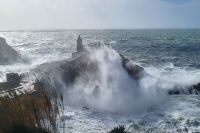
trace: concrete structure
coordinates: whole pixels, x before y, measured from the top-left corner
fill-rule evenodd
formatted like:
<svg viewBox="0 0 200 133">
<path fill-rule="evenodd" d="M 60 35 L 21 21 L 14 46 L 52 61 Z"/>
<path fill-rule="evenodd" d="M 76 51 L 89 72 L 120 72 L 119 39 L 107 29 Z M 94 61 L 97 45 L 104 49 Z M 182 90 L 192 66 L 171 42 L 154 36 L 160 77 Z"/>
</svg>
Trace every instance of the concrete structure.
<svg viewBox="0 0 200 133">
<path fill-rule="evenodd" d="M 20 82 L 22 78 L 19 74 L 15 73 L 9 73 L 5 75 L 7 76 L 6 77 L 7 81 L 5 82 L 0 83 L 0 90 L 10 89 L 15 88 L 20 86 Z"/>
</svg>

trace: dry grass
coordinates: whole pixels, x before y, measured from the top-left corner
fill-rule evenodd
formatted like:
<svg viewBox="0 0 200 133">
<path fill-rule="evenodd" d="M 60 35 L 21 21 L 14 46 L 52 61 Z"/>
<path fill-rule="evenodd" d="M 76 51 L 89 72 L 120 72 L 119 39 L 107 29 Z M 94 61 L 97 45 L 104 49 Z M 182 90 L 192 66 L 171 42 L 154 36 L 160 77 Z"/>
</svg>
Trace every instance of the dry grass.
<svg viewBox="0 0 200 133">
<path fill-rule="evenodd" d="M 34 86 L 35 92 L 28 94 L 17 95 L 15 91 L 10 91 L 8 95 L 4 97 L 0 97 L 0 132 L 12 133 L 15 132 L 31 132 L 29 133 L 35 132 L 33 133 L 57 132 L 57 119 L 60 115 L 60 112 L 63 108 L 63 98 L 62 96 L 58 96 L 55 89 L 50 89 L 47 91 L 41 82 L 37 81 L 37 82 Z"/>
</svg>

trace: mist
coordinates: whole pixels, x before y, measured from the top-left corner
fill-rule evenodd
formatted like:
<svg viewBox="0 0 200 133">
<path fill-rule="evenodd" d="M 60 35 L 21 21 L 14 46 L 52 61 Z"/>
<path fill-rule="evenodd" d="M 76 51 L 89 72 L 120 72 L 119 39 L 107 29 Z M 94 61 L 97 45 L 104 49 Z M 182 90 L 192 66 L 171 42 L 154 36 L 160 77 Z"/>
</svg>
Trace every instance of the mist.
<svg viewBox="0 0 200 133">
<path fill-rule="evenodd" d="M 112 47 L 102 46 L 101 48 L 89 50 L 88 48 L 87 60 L 83 60 L 87 67 L 87 69 L 81 68 L 84 70 L 77 74 L 76 78 L 72 81 L 73 76 L 69 76 L 74 70 L 70 70 L 69 72 L 65 72 L 61 69 L 56 69 L 48 75 L 51 82 L 47 83 L 54 88 L 60 88 L 58 89 L 64 96 L 64 104 L 74 106 L 81 107 L 85 107 L 95 112 L 110 112 L 120 114 L 135 114 L 143 112 L 147 108 L 161 103 L 166 101 L 168 97 L 168 91 L 178 88 L 182 91 L 187 91 L 187 88 L 199 82 L 200 72 L 197 70 L 191 71 L 170 65 L 162 66 L 161 68 L 157 67 L 153 67 L 149 66 L 144 68 L 145 71 L 141 73 L 141 75 L 139 79 L 134 78 L 129 75 L 122 65 L 122 61 L 121 57 Z M 76 64 L 72 69 L 78 70 L 80 64 Z M 134 61 L 129 63 L 135 63 Z M 65 69 L 69 69 L 66 66 Z M 94 64 L 94 68 L 92 67 Z"/>
</svg>

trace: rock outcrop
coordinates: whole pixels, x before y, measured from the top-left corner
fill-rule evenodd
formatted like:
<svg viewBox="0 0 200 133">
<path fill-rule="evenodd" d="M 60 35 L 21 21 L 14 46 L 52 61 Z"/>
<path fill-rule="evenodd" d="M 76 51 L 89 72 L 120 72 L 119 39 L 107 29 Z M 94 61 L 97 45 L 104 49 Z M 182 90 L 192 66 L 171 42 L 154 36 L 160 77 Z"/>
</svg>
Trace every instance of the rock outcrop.
<svg viewBox="0 0 200 133">
<path fill-rule="evenodd" d="M 42 81 L 53 82 L 55 88 L 62 88 L 63 84 L 67 86 L 73 85 L 73 84 L 79 76 L 86 76 L 85 78 L 85 82 L 87 82 L 87 74 L 85 73 L 91 73 L 97 76 L 101 65 L 99 65 L 97 60 L 91 60 L 90 56 L 91 58 L 90 52 L 83 48 L 79 49 L 79 51 L 77 47 L 77 52 L 74 54 L 77 56 L 73 56 L 71 59 L 67 60 L 59 61 L 49 64 L 49 63 L 41 65 L 36 69 L 33 71 L 37 73 L 42 77 L 40 78 Z M 136 81 L 138 81 L 145 75 L 147 75 L 153 77 L 153 75 L 149 75 L 142 66 L 136 64 L 127 58 L 122 55 L 118 54 L 121 59 L 121 64 L 117 65 L 121 65 L 128 75 Z M 190 94 L 196 94 L 196 95 L 200 94 L 200 83 L 195 85 L 189 86 L 186 88 L 182 88 L 176 87 L 171 90 L 167 91 L 169 95 Z M 92 50 L 92 48 L 96 49 L 101 48 L 98 44 L 94 47 L 90 47 Z M 81 44 L 81 48 L 82 46 L 82 42 L 80 40 L 80 36 L 78 42 L 77 40 L 77 44 Z M 104 55 L 106 60 L 108 55 Z M 99 77 L 94 77 L 95 78 L 99 79 L 97 78 Z M 59 79 L 58 77 L 59 74 Z"/>
<path fill-rule="evenodd" d="M 85 73 L 96 74 L 96 75 L 95 79 L 98 80 L 99 70 L 101 66 L 100 66 L 98 61 L 96 60 L 91 60 L 89 52 L 85 51 L 86 52 L 82 52 L 79 55 L 68 60 L 59 61 L 49 64 L 49 63 L 41 65 L 36 69 L 32 72 L 34 73 L 38 73 L 39 75 L 40 80 L 44 81 L 45 82 L 50 82 L 54 84 L 56 88 L 62 88 L 63 84 L 63 83 L 67 86 L 73 85 L 77 78 L 79 78 L 79 76 L 84 76 L 86 80 L 85 82 L 87 82 L 88 75 Z M 129 75 L 131 77 L 136 80 L 138 80 L 143 76 L 141 75 L 145 72 L 144 68 L 136 64 L 135 64 L 130 60 L 121 55 L 121 65 L 124 69 Z M 58 77 L 59 74 L 59 79 Z"/>
<path fill-rule="evenodd" d="M 176 95 L 185 94 L 200 95 L 200 83 L 196 83 L 198 84 L 195 84 L 186 88 L 174 88 L 173 90 L 169 90 L 168 93 L 170 95 Z"/>
<path fill-rule="evenodd" d="M 4 38 L 0 37 L 0 65 L 11 64 L 15 62 L 17 62 L 21 61 L 21 57 L 19 53 L 6 43 L 6 40 Z"/>
<path fill-rule="evenodd" d="M 123 68 L 127 71 L 129 75 L 137 80 L 138 79 L 140 79 L 145 72 L 145 71 L 143 67 L 133 63 L 132 61 L 127 58 L 126 58 L 122 55 L 120 54 L 122 60 L 122 64 Z"/>
</svg>

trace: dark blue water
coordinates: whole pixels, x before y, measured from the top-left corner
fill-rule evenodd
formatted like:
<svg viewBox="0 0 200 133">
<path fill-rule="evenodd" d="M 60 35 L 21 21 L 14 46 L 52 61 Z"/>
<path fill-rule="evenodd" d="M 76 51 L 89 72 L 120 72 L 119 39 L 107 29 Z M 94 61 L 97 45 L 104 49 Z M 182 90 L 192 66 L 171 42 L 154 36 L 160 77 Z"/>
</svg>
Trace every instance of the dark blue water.
<svg viewBox="0 0 200 133">
<path fill-rule="evenodd" d="M 30 60 L 30 63 L 22 64 L 15 64 L 0 66 L 0 74 L 3 74 L 2 78 L 4 81 L 5 73 L 10 72 L 23 72 L 34 68 L 41 64 L 58 60 L 66 59 L 71 57 L 71 53 L 76 51 L 76 40 L 79 34 L 82 36 L 84 45 L 89 43 L 98 42 L 107 43 L 120 53 L 143 65 L 147 71 L 159 80 L 152 79 L 144 80 L 146 82 L 141 82 L 148 91 L 147 99 L 150 98 L 163 102 L 155 107 L 145 108 L 140 115 L 128 117 L 105 112 L 95 113 L 89 110 L 84 110 L 81 108 L 66 107 L 65 114 L 66 118 L 71 118 L 66 120 L 66 130 L 73 132 L 105 132 L 117 125 L 122 124 L 126 125 L 132 132 L 168 132 L 172 133 L 180 131 L 186 127 L 189 132 L 195 132 L 200 130 L 200 126 L 192 125 L 190 123 L 197 121 L 200 123 L 200 109 L 199 105 L 200 101 L 199 96 L 187 96 L 183 95 L 177 96 L 168 96 L 162 100 L 160 93 L 155 93 L 155 95 L 149 95 L 155 91 L 149 90 L 150 89 L 156 89 L 157 86 L 165 88 L 169 88 L 174 85 L 179 85 L 183 86 L 199 82 L 200 76 L 199 70 L 200 66 L 200 30 L 189 30 L 117 30 L 67 31 L 44 31 L 38 32 L 32 31 L 20 32 L 16 31 L 12 32 L 0 32 L 0 36 L 5 38 L 10 45 Z M 165 70 L 165 66 L 169 64 L 173 64 L 172 70 Z M 194 71 L 179 68 L 195 69 Z M 78 94 L 73 97 L 80 97 L 80 91 Z M 126 102 L 122 104 L 129 106 Z M 121 86 L 116 88 L 121 90 Z M 120 93 L 124 95 L 128 93 Z M 113 71 L 114 77 L 116 76 Z M 126 86 L 126 83 L 122 86 Z"/>
<path fill-rule="evenodd" d="M 166 63 L 172 63 L 176 66 L 183 67 L 189 67 L 200 68 L 200 30 L 186 29 L 188 30 L 123 30 L 117 31 L 119 30 L 105 31 L 79 31 L 83 36 L 83 38 L 87 39 L 96 37 L 96 38 L 105 42 L 111 42 L 111 45 L 121 53 L 129 57 L 142 63 L 147 64 L 160 65 Z M 112 41 L 117 41 L 113 44 Z"/>
<path fill-rule="evenodd" d="M 200 69 L 200 29 L 178 29 L 176 30 L 94 30 L 86 31 L 88 30 L 76 31 L 25 31 L 20 32 L 16 31 L 10 32 L 0 32 L 0 36 L 6 38 L 7 42 L 18 51 L 24 55 L 29 57 L 32 63 L 36 64 L 44 63 L 47 61 L 63 59 L 68 58 L 71 53 L 76 51 L 76 40 L 78 35 L 82 36 L 84 44 L 92 43 L 95 41 L 99 41 L 103 43 L 108 43 L 115 49 L 120 53 L 124 55 L 145 66 L 153 65 L 154 66 L 161 66 L 171 63 L 175 66 L 180 67 L 191 69 Z"/>
</svg>

